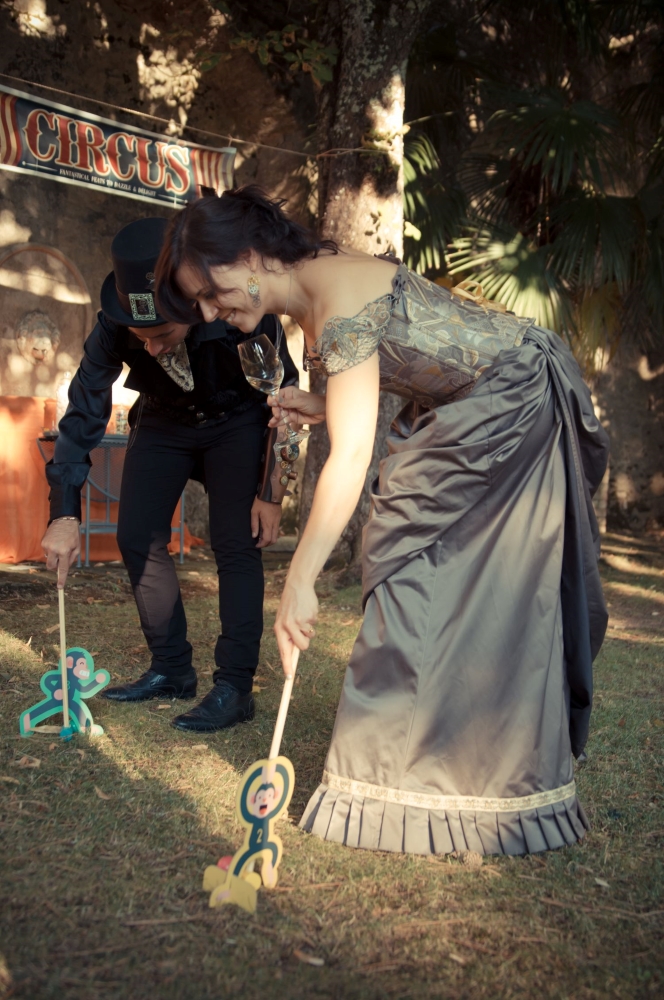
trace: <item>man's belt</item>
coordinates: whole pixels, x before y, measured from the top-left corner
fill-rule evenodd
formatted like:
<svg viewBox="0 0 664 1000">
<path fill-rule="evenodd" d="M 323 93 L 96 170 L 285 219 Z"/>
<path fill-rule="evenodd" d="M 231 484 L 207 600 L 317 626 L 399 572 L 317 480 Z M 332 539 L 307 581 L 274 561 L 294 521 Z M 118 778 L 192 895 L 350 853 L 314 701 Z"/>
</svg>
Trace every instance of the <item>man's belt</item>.
<svg viewBox="0 0 664 1000">
<path fill-rule="evenodd" d="M 202 426 L 208 421 L 233 413 L 240 413 L 257 404 L 257 400 L 249 398 L 229 406 L 210 402 L 204 405 L 178 405 L 155 396 L 145 395 L 145 410 L 172 420 L 180 424 L 191 427 Z"/>
</svg>

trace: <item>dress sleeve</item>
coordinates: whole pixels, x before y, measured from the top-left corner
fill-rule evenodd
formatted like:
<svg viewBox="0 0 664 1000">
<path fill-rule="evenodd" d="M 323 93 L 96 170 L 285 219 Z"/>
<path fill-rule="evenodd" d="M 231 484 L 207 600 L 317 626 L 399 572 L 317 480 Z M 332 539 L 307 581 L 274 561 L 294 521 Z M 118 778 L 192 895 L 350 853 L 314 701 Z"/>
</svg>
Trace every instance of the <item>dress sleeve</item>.
<svg viewBox="0 0 664 1000">
<path fill-rule="evenodd" d="M 326 322 L 321 335 L 316 342 L 311 358 L 314 363 L 318 361 L 328 375 L 334 375 L 358 365 L 373 355 L 379 346 L 390 319 L 392 310 L 389 295 L 370 303 L 356 316 L 349 318 L 334 316 Z"/>
<path fill-rule="evenodd" d="M 50 520 L 67 515 L 81 516 L 81 504 L 80 491 L 87 478 L 91 464 L 89 454 L 99 443 L 103 437 L 112 410 L 112 386 L 122 370 L 122 361 L 115 349 L 116 328 L 100 312 L 97 324 L 84 344 L 84 356 L 70 386 L 68 408 L 59 425 L 59 435 L 56 442 L 54 456 L 46 465 L 46 477 L 50 487 Z"/>
</svg>

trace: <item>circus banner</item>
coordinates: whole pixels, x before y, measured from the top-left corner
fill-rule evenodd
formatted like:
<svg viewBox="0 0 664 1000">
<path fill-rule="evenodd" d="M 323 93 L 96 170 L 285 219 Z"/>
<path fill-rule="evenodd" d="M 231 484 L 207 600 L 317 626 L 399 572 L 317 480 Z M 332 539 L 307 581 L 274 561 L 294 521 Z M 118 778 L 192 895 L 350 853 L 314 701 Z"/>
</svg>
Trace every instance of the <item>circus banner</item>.
<svg viewBox="0 0 664 1000">
<path fill-rule="evenodd" d="M 16 172 L 46 177 L 65 183 L 83 186 L 144 201 L 179 207 L 201 195 L 201 188 L 214 189 L 218 194 L 232 186 L 236 150 L 231 147 L 216 149 L 183 142 L 28 95 L 0 85 L 0 168 Z"/>
</svg>

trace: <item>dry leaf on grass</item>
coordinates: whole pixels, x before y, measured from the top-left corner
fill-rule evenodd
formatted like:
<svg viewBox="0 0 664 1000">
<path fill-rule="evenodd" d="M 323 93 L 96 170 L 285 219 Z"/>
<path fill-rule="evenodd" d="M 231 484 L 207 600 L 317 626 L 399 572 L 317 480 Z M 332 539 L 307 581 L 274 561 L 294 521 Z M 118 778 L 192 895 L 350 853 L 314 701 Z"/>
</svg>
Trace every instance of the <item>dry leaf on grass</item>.
<svg viewBox="0 0 664 1000">
<path fill-rule="evenodd" d="M 32 805 L 38 808 L 43 811 L 49 811 L 50 807 L 45 803 L 39 800 L 23 799 L 21 802 L 20 808 L 25 805 Z"/>
<path fill-rule="evenodd" d="M 609 883 L 603 879 L 596 877 L 595 876 L 594 882 L 599 886 L 603 888 L 609 889 L 610 887 Z"/>
<path fill-rule="evenodd" d="M 342 626 L 349 626 L 353 624 L 354 623 L 354 619 L 350 619 L 341 623 Z"/>
<path fill-rule="evenodd" d="M 20 784 L 19 780 L 13 777 L 0 775 L 0 782 L 7 783 L 16 784 L 16 785 Z"/>
<path fill-rule="evenodd" d="M 35 606 L 39 609 L 45 610 L 46 609 L 50 609 L 51 605 L 49 604 L 39 604 Z"/>
<path fill-rule="evenodd" d="M 83 760 L 85 757 L 85 751 L 81 749 L 76 749 L 75 751 Z"/>
<path fill-rule="evenodd" d="M 359 968 L 358 971 L 364 974 L 381 973 L 398 970 L 409 964 L 401 961 L 386 962 L 373 963 Z"/>
<path fill-rule="evenodd" d="M 321 958 L 302 951 L 298 949 L 294 949 L 293 954 L 300 962 L 317 967 L 321 967 L 325 965 L 325 961 Z"/>
<path fill-rule="evenodd" d="M 191 746 L 190 749 L 195 750 L 203 750 L 203 749 L 207 750 L 208 749 L 208 745 L 204 743 L 199 743 Z"/>
<path fill-rule="evenodd" d="M 94 788 L 95 792 L 100 799 L 105 800 L 111 800 L 112 796 L 102 791 L 99 787 L 95 785 Z"/>
<path fill-rule="evenodd" d="M 17 761 L 12 762 L 12 765 L 23 768 L 39 768 L 41 763 L 41 759 L 28 755 L 24 755 Z"/>
<path fill-rule="evenodd" d="M 465 959 L 461 956 L 455 953 L 449 953 L 448 958 L 458 964 L 464 966 L 467 964 L 467 959 Z"/>
<path fill-rule="evenodd" d="M 156 710 L 158 710 L 171 709 L 173 705 L 169 704 L 160 704 L 156 706 Z"/>
<path fill-rule="evenodd" d="M 56 624 L 49 627 L 44 630 L 47 634 L 51 634 L 58 630 L 59 628 L 59 623 L 56 623 Z"/>
</svg>

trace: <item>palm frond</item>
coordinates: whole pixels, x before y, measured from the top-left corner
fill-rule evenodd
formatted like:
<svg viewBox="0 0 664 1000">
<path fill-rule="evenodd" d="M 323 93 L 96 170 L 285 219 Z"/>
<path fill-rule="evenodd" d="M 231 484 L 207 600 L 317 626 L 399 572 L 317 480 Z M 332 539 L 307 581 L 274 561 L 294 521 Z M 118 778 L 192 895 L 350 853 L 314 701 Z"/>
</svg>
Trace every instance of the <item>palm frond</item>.
<svg viewBox="0 0 664 1000">
<path fill-rule="evenodd" d="M 612 180 L 620 154 L 620 120 L 613 112 L 591 101 L 570 102 L 565 92 L 550 90 L 537 93 L 514 93 L 510 104 L 492 115 L 476 145 L 477 150 L 491 150 L 503 158 L 518 162 L 524 172 L 537 165 L 543 178 L 548 179 L 554 192 L 564 194 L 572 180 L 589 183 L 601 191 Z"/>
<path fill-rule="evenodd" d="M 571 337 L 574 331 L 573 306 L 568 291 L 550 266 L 548 247 L 537 247 L 527 241 L 522 234 L 480 228 L 470 235 L 455 240 L 448 254 L 448 265 L 451 275 L 463 274 L 479 282 L 486 297 L 501 302 L 510 310 L 521 316 L 530 317 L 540 325 Z"/>
<path fill-rule="evenodd" d="M 445 270 L 445 247 L 459 230 L 461 222 L 465 215 L 465 200 L 459 189 L 448 189 L 442 184 L 440 160 L 429 138 L 423 134 L 407 136 L 404 151 L 404 260 L 409 267 L 419 273 Z"/>
<path fill-rule="evenodd" d="M 577 287 L 592 289 L 606 283 L 615 283 L 621 293 L 625 292 L 633 278 L 635 248 L 643 238 L 645 231 L 645 220 L 636 199 L 606 195 L 587 191 L 575 191 L 559 204 L 552 215 L 558 234 L 551 246 L 551 262 L 562 280 L 574 283 Z"/>
</svg>

